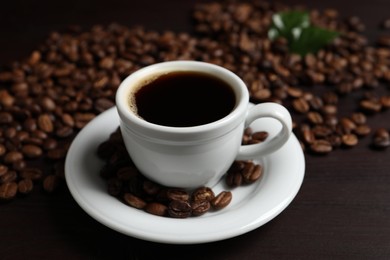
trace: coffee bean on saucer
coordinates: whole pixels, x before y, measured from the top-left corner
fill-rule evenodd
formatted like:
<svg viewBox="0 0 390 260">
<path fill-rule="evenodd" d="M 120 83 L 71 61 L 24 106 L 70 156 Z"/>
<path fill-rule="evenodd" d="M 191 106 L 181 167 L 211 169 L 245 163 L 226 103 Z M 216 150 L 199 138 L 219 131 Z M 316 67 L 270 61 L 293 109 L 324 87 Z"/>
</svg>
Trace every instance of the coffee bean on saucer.
<svg viewBox="0 0 390 260">
<path fill-rule="evenodd" d="M 155 202 L 150 202 L 145 206 L 144 210 L 149 213 L 158 216 L 166 216 L 167 214 L 168 209 L 167 206 L 161 203 Z"/>
<path fill-rule="evenodd" d="M 215 195 L 211 188 L 207 187 L 201 187 L 194 190 L 191 195 L 191 201 L 195 202 L 206 201 L 211 201 L 215 196 Z"/>
<path fill-rule="evenodd" d="M 191 203 L 191 207 L 192 215 L 195 216 L 200 216 L 208 212 L 211 207 L 211 205 L 209 201 L 207 200 L 201 200 L 199 201 L 195 201 Z"/>
<path fill-rule="evenodd" d="M 189 202 L 181 200 L 174 200 L 170 202 L 168 206 L 168 215 L 174 218 L 186 218 L 190 216 L 192 211 L 192 208 Z"/>
<path fill-rule="evenodd" d="M 167 199 L 171 201 L 185 201 L 185 202 L 189 201 L 190 197 L 189 193 L 186 191 L 182 189 L 174 188 L 169 188 L 166 192 Z"/>
<path fill-rule="evenodd" d="M 133 207 L 139 209 L 144 209 L 147 203 L 145 201 L 138 197 L 130 193 L 126 193 L 123 198 L 124 198 L 125 202 L 129 205 Z"/>
<path fill-rule="evenodd" d="M 223 191 L 217 195 L 212 201 L 211 199 L 211 204 L 214 210 L 220 210 L 224 208 L 229 205 L 232 199 L 232 193 L 229 191 Z"/>
</svg>

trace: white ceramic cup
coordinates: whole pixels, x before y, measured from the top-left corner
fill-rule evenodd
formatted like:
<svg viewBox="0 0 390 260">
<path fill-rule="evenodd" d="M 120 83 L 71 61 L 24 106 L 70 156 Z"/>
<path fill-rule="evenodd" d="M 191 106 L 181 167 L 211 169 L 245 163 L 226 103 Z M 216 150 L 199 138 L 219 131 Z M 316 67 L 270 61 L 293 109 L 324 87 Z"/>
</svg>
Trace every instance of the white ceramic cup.
<svg viewBox="0 0 390 260">
<path fill-rule="evenodd" d="M 287 109 L 277 103 L 264 103 L 249 107 L 249 95 L 246 85 L 237 75 L 222 67 L 208 63 L 193 61 L 172 61 L 155 64 L 141 69 L 128 76 L 120 85 L 116 94 L 116 105 L 120 118 L 120 127 L 126 148 L 135 165 L 146 177 L 160 184 L 172 187 L 193 188 L 204 186 L 211 187 L 217 183 L 235 160 L 258 158 L 278 150 L 288 140 L 292 130 L 292 122 L 291 117 Z M 234 91 L 236 98 L 236 103 L 232 112 L 226 116 L 214 122 L 198 126 L 184 127 L 174 127 L 158 125 L 145 121 L 133 112 L 129 107 L 129 97 L 131 90 L 141 82 L 154 76 L 175 71 L 188 71 L 205 73 L 221 79 L 228 83 Z M 262 143 L 242 146 L 241 143 L 244 129 L 255 120 L 264 117 L 274 118 L 279 121 L 282 127 L 272 140 Z"/>
</svg>

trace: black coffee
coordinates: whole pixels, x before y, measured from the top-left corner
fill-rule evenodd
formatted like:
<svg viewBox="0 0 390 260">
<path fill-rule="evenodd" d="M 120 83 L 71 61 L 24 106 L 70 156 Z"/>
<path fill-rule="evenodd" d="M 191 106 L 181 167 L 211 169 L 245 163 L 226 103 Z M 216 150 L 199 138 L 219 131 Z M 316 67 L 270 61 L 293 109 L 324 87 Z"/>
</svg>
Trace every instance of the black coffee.
<svg viewBox="0 0 390 260">
<path fill-rule="evenodd" d="M 171 72 L 171 73 L 160 75 L 155 79 L 142 85 L 134 94 L 137 113 L 140 117 L 149 122 L 160 125 L 178 127 L 186 127 L 202 125 L 221 119 L 230 113 L 233 109 L 236 102 L 235 95 L 231 87 L 227 83 L 220 79 L 204 73 L 192 72 Z"/>
</svg>

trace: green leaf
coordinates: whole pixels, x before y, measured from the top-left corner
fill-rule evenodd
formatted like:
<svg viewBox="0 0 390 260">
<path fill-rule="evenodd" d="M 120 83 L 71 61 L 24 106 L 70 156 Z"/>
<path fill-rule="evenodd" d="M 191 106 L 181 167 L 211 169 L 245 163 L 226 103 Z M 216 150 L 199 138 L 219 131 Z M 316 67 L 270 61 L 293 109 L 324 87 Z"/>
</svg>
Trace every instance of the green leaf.
<svg viewBox="0 0 390 260">
<path fill-rule="evenodd" d="M 268 33 L 269 39 L 273 40 L 280 37 L 285 37 L 288 41 L 296 39 L 295 38 L 296 31 L 298 31 L 309 26 L 310 24 L 309 15 L 307 12 L 299 11 L 291 11 L 287 12 L 283 12 L 277 13 L 272 16 L 272 24 L 270 29 Z"/>
<path fill-rule="evenodd" d="M 269 39 L 274 40 L 280 37 L 286 38 L 291 52 L 299 54 L 303 56 L 308 53 L 315 53 L 333 40 L 340 33 L 322 28 L 313 26 L 310 25 L 310 17 L 308 12 L 300 11 L 290 11 L 286 12 L 275 13 L 272 17 L 272 23 L 269 29 L 268 34 Z"/>
<path fill-rule="evenodd" d="M 302 57 L 308 53 L 315 53 L 317 52 L 326 45 L 330 43 L 333 39 L 339 35 L 339 33 L 334 31 L 327 30 L 319 27 L 312 26 L 302 29 L 300 36 L 295 40 L 289 43 L 290 51 L 301 55 Z"/>
</svg>

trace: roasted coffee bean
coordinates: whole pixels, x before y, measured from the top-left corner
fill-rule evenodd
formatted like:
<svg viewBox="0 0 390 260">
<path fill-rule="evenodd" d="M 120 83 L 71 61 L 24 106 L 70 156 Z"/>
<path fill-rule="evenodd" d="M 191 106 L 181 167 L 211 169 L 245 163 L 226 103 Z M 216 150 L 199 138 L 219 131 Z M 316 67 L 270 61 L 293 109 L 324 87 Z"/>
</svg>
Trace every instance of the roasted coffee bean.
<svg viewBox="0 0 390 260">
<path fill-rule="evenodd" d="M 51 193 L 57 190 L 58 187 L 60 183 L 60 180 L 58 176 L 56 175 L 49 175 L 45 177 L 43 183 L 43 188 L 46 192 Z"/>
<path fill-rule="evenodd" d="M 361 125 L 366 123 L 367 122 L 367 118 L 365 114 L 358 112 L 356 112 L 351 115 L 351 118 L 355 124 Z"/>
<path fill-rule="evenodd" d="M 350 147 L 357 145 L 358 141 L 358 139 L 356 135 L 354 134 L 346 134 L 342 136 L 342 143 L 347 146 Z"/>
<path fill-rule="evenodd" d="M 7 200 L 9 200 L 15 197 L 17 193 L 18 189 L 18 187 L 17 183 L 13 182 L 8 182 L 0 185 L 0 199 Z"/>
<path fill-rule="evenodd" d="M 256 140 L 257 141 L 262 142 L 266 140 L 269 134 L 267 133 L 269 132 L 263 131 L 258 131 L 260 132 L 256 132 L 252 134 L 251 135 L 252 140 Z"/>
<path fill-rule="evenodd" d="M 119 169 L 116 173 L 117 178 L 122 181 L 127 181 L 134 180 L 139 174 L 138 170 L 135 167 L 129 166 L 125 167 L 123 167 Z"/>
<path fill-rule="evenodd" d="M 0 142 L 0 157 L 2 157 L 7 151 L 6 147 L 2 144 Z"/>
<path fill-rule="evenodd" d="M 30 179 L 23 179 L 18 182 L 18 192 L 22 194 L 26 194 L 30 193 L 33 189 L 33 181 Z"/>
<path fill-rule="evenodd" d="M 310 123 L 311 122 L 313 124 L 322 124 L 324 122 L 323 117 L 320 113 L 313 111 L 309 112 L 308 111 L 307 117 Z"/>
<path fill-rule="evenodd" d="M 123 198 L 126 203 L 131 206 L 138 209 L 144 209 L 147 203 L 145 201 L 138 197 L 130 193 L 125 193 Z"/>
<path fill-rule="evenodd" d="M 0 124 L 8 124 L 12 122 L 13 120 L 12 114 L 11 114 L 7 112 L 0 112 Z"/>
<path fill-rule="evenodd" d="M 0 164 L 0 177 L 7 173 L 8 171 L 8 167 L 4 165 Z"/>
<path fill-rule="evenodd" d="M 4 163 L 9 164 L 10 164 L 14 163 L 23 159 L 24 157 L 22 153 L 17 151 L 10 151 L 6 153 L 4 157 Z"/>
<path fill-rule="evenodd" d="M 229 191 L 223 191 L 217 195 L 212 201 L 211 199 L 211 204 L 214 210 L 219 210 L 229 205 L 232 199 L 232 193 Z"/>
<path fill-rule="evenodd" d="M 62 138 L 64 138 L 68 137 L 72 135 L 74 131 L 72 127 L 66 126 L 65 126 L 58 128 L 56 131 L 56 136 Z"/>
<path fill-rule="evenodd" d="M 201 200 L 199 201 L 195 201 L 191 203 L 191 211 L 193 216 L 200 216 L 208 212 L 211 207 L 211 205 L 209 201 L 207 200 Z"/>
<path fill-rule="evenodd" d="M 324 140 L 315 140 L 310 146 L 310 150 L 315 153 L 318 154 L 327 154 L 333 150 L 332 144 L 328 141 Z"/>
<path fill-rule="evenodd" d="M 53 132 L 54 128 L 52 121 L 49 115 L 47 114 L 43 114 L 38 117 L 38 127 L 43 131 L 47 133 L 49 133 Z"/>
<path fill-rule="evenodd" d="M 64 147 L 58 147 L 60 148 L 55 148 L 48 151 L 47 153 L 47 157 L 53 160 L 57 160 L 65 158 L 67 151 Z"/>
<path fill-rule="evenodd" d="M 156 183 L 149 180 L 145 180 L 143 183 L 142 187 L 144 192 L 149 195 L 155 196 L 156 195 L 160 192 L 161 188 L 161 186 L 157 184 Z"/>
<path fill-rule="evenodd" d="M 186 218 L 190 216 L 191 216 L 192 210 L 192 208 L 189 202 L 181 200 L 174 200 L 170 202 L 168 206 L 168 213 L 170 217 L 177 218 Z"/>
<path fill-rule="evenodd" d="M 36 158 L 41 156 L 42 154 L 42 150 L 39 146 L 33 145 L 24 145 L 21 150 L 24 155 L 29 158 Z"/>
<path fill-rule="evenodd" d="M 43 174 L 42 170 L 41 170 L 37 168 L 23 168 L 20 172 L 20 177 L 24 179 L 30 179 L 34 181 L 41 180 L 43 178 Z"/>
<path fill-rule="evenodd" d="M 37 124 L 35 119 L 31 118 L 27 118 L 24 122 L 23 125 L 24 129 L 25 129 L 30 132 L 31 132 L 37 129 Z"/>
<path fill-rule="evenodd" d="M 98 99 L 97 99 L 94 105 L 94 107 L 98 112 L 102 112 L 114 106 L 114 102 L 107 98 L 100 98 Z"/>
<path fill-rule="evenodd" d="M 2 183 L 6 183 L 13 182 L 17 179 L 17 175 L 16 171 L 10 170 L 8 170 L 8 171 L 0 176 L 0 184 Z"/>
<path fill-rule="evenodd" d="M 232 171 L 230 169 L 226 175 L 225 179 L 226 183 L 229 187 L 236 187 L 241 186 L 243 182 L 243 178 L 241 172 L 239 171 Z"/>
<path fill-rule="evenodd" d="M 360 108 L 367 112 L 373 113 L 377 113 L 377 112 L 381 111 L 382 107 L 382 105 L 378 100 L 370 99 L 365 99 L 360 102 Z"/>
<path fill-rule="evenodd" d="M 247 171 L 244 170 L 242 173 L 243 179 L 245 183 L 252 183 L 258 180 L 261 176 L 263 171 L 262 167 L 258 164 L 255 164 L 253 168 L 249 168 L 251 169 Z"/>
<path fill-rule="evenodd" d="M 195 202 L 206 201 L 211 201 L 215 196 L 215 195 L 211 188 L 207 187 L 201 187 L 194 190 L 191 195 L 191 201 Z"/>
<path fill-rule="evenodd" d="M 178 200 L 183 201 L 189 201 L 190 197 L 189 193 L 187 191 L 180 189 L 171 188 L 167 190 L 166 193 L 167 198 L 172 201 Z"/>
<path fill-rule="evenodd" d="M 58 143 L 55 139 L 51 138 L 48 138 L 44 140 L 42 144 L 43 149 L 48 150 L 52 150 L 56 148 L 57 148 Z"/>
<path fill-rule="evenodd" d="M 296 98 L 298 99 L 294 99 L 292 103 L 293 107 L 297 112 L 301 113 L 305 113 L 309 112 L 310 107 L 306 100 L 303 98 Z"/>
<path fill-rule="evenodd" d="M 303 141 L 307 144 L 313 144 L 316 139 L 313 132 L 310 128 L 306 128 L 302 130 L 302 137 Z"/>
<path fill-rule="evenodd" d="M 150 202 L 152 203 L 148 203 L 145 207 L 144 210 L 149 213 L 154 215 L 161 216 L 166 216 L 168 211 L 168 207 L 165 205 L 161 203 L 155 202 Z"/>
<path fill-rule="evenodd" d="M 122 192 L 123 182 L 116 178 L 112 178 L 108 180 L 107 185 L 107 190 L 110 195 L 114 196 L 118 196 Z"/>
<path fill-rule="evenodd" d="M 390 145 L 390 133 L 384 128 L 379 128 L 375 130 L 373 137 L 373 144 L 375 148 L 383 149 L 389 147 Z"/>
<path fill-rule="evenodd" d="M 366 136 L 370 134 L 371 133 L 371 129 L 368 125 L 364 124 L 360 125 L 359 125 L 354 129 L 354 133 L 359 136 Z"/>
<path fill-rule="evenodd" d="M 390 108 L 390 95 L 386 95 L 388 96 L 383 96 L 380 98 L 380 102 L 381 102 L 383 108 Z"/>
</svg>

